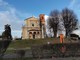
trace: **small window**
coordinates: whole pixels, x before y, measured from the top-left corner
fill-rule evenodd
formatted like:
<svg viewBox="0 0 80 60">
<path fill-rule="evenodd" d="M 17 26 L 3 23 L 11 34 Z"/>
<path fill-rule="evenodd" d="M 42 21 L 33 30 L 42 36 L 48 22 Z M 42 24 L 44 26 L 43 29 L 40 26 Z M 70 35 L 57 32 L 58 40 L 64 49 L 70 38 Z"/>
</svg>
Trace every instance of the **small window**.
<svg viewBox="0 0 80 60">
<path fill-rule="evenodd" d="M 33 22 L 32 25 L 33 26 L 34 26 Z"/>
</svg>

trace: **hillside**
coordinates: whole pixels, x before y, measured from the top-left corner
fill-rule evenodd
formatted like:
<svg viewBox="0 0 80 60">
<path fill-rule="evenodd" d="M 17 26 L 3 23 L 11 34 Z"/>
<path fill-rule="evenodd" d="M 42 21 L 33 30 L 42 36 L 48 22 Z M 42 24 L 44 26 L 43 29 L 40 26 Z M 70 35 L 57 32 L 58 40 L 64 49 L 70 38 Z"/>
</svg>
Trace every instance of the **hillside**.
<svg viewBox="0 0 80 60">
<path fill-rule="evenodd" d="M 34 45 L 38 45 L 47 44 L 49 42 L 53 44 L 58 43 L 60 43 L 59 38 L 47 38 L 43 39 L 36 39 L 24 40 L 19 40 L 11 41 L 11 42 L 8 48 L 17 48 L 15 49 L 21 48 L 25 48 L 30 47 Z M 64 43 L 72 43 L 72 42 L 74 43 L 79 42 L 75 40 L 69 41 L 69 39 L 64 39 Z"/>
</svg>

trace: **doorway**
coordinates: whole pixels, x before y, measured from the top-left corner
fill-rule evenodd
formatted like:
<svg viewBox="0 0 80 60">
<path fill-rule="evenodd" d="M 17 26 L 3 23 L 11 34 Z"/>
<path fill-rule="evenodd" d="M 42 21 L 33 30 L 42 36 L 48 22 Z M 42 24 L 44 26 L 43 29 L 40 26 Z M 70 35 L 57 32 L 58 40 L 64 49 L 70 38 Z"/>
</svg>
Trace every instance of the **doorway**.
<svg viewBox="0 0 80 60">
<path fill-rule="evenodd" d="M 36 32 L 34 32 L 33 35 L 33 39 L 35 39 Z"/>
</svg>

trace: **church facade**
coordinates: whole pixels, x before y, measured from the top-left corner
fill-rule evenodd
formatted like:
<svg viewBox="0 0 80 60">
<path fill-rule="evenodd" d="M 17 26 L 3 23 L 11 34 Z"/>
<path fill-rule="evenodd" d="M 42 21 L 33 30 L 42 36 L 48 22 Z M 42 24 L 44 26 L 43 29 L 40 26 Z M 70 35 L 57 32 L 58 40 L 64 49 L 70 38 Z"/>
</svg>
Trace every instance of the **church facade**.
<svg viewBox="0 0 80 60">
<path fill-rule="evenodd" d="M 25 24 L 26 25 L 22 26 L 22 39 L 34 39 L 45 38 L 46 36 L 45 22 L 44 14 L 40 14 L 39 17 L 40 18 L 36 18 L 33 16 L 28 18 L 24 20 Z"/>
</svg>

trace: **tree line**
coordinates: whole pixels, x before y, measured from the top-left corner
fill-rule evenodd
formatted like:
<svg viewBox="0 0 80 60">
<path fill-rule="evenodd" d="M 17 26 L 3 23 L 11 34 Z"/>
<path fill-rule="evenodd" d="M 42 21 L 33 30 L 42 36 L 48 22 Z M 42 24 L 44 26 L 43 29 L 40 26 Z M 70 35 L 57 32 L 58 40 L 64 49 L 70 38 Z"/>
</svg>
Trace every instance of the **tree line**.
<svg viewBox="0 0 80 60">
<path fill-rule="evenodd" d="M 73 11 L 73 10 L 66 8 L 64 8 L 60 13 L 58 10 L 54 10 L 50 12 L 48 20 L 48 27 L 50 31 L 52 28 L 54 35 L 54 37 L 57 37 L 57 34 L 59 30 L 63 31 L 61 30 L 65 29 L 65 37 L 69 36 L 71 32 L 72 33 L 74 30 L 78 29 L 78 19 L 76 15 Z M 63 22 L 62 23 L 62 24 L 59 23 Z M 64 28 L 61 27 L 64 26 Z"/>
</svg>

